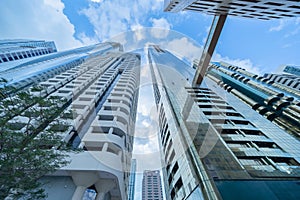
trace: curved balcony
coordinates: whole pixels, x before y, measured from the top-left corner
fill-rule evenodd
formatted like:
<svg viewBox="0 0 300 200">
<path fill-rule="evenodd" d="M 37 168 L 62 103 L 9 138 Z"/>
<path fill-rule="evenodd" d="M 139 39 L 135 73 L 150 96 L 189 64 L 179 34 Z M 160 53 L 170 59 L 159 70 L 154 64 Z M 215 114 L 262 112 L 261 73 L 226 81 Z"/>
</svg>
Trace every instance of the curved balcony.
<svg viewBox="0 0 300 200">
<path fill-rule="evenodd" d="M 121 117 L 127 121 L 128 123 L 129 121 L 129 117 L 131 117 L 123 112 L 117 111 L 104 110 L 100 110 L 98 113 L 98 116 L 102 116 L 100 115 L 106 116 L 111 115 L 109 116 L 114 116 Z"/>
<path fill-rule="evenodd" d="M 83 142 L 85 147 L 89 150 L 93 149 L 91 148 L 97 149 L 99 150 L 101 146 L 103 146 L 102 144 L 106 142 L 113 143 L 120 147 L 120 149 L 124 149 L 125 148 L 124 143 L 124 137 L 120 137 L 116 135 L 110 134 L 100 133 L 96 133 L 92 132 L 92 128 L 93 130 L 92 126 L 87 133 L 86 133 L 82 139 L 82 143 Z"/>
<path fill-rule="evenodd" d="M 125 191 L 124 175 L 123 164 L 119 156 L 109 152 L 90 152 L 86 151 L 75 154 L 70 154 L 70 164 L 60 169 L 52 175 L 57 176 L 65 177 L 67 176 L 72 177 L 72 181 L 76 188 L 73 189 L 73 194 L 71 193 L 73 199 L 82 199 L 84 192 L 88 187 L 95 186 L 96 188 L 97 194 L 105 193 L 109 192 L 112 199 L 126 199 L 124 191 Z"/>
<path fill-rule="evenodd" d="M 125 104 L 121 103 L 110 103 L 106 102 L 104 105 L 104 106 L 108 106 L 113 107 L 120 108 L 120 111 L 125 113 L 125 114 L 129 115 L 130 111 L 130 107 Z"/>
<path fill-rule="evenodd" d="M 95 119 L 92 124 L 91 126 L 95 128 L 94 132 L 98 132 L 101 133 L 97 130 L 97 126 L 99 128 L 104 127 L 108 127 L 113 128 L 117 131 L 115 131 L 111 134 L 119 135 L 117 136 L 122 137 L 126 135 L 127 131 L 127 126 L 120 122 L 116 121 L 101 120 Z"/>
</svg>

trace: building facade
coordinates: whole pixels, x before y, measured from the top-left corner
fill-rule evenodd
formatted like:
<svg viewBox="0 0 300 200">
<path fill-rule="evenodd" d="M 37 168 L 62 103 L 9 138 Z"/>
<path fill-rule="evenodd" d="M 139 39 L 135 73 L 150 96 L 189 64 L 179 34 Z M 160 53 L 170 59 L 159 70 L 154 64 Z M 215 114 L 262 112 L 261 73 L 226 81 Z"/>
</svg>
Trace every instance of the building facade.
<svg viewBox="0 0 300 200">
<path fill-rule="evenodd" d="M 143 173 L 142 192 L 142 200 L 163 200 L 162 187 L 161 182 L 160 171 L 158 170 L 151 171 L 147 170 Z"/>
<path fill-rule="evenodd" d="M 233 0 L 229 1 L 225 0 L 217 0 L 219 1 L 211 0 L 165 0 L 165 6 L 164 10 L 168 12 L 177 12 L 185 10 L 205 13 L 211 15 L 226 15 L 243 17 L 248 18 L 252 18 L 264 20 L 279 19 L 289 17 L 294 17 L 299 16 L 300 12 L 300 5 L 299 1 L 295 0 L 286 1 L 284 0 Z"/>
<path fill-rule="evenodd" d="M 227 16 L 233 16 L 263 20 L 281 19 L 285 18 L 296 17 L 300 15 L 300 2 L 297 0 L 227 0 L 165 0 L 164 11 L 169 12 L 191 11 L 214 15 L 210 29 L 203 48 L 202 55 L 198 57 L 200 57 L 200 62 L 198 63 L 196 73 L 193 79 L 193 86 L 200 86 L 209 65 L 215 49 L 216 45 L 218 41 L 227 18 Z"/>
<path fill-rule="evenodd" d="M 277 74 L 273 74 L 267 73 L 263 76 L 268 79 L 270 79 L 269 80 L 289 88 L 290 89 L 294 92 L 299 92 L 300 88 L 300 67 L 298 66 L 294 66 L 286 65 L 285 67 L 284 65 L 283 73 Z"/>
<path fill-rule="evenodd" d="M 3 63 L 18 61 L 29 60 L 34 57 L 50 54 L 57 51 L 55 44 L 53 41 L 36 40 L 24 40 L 18 39 L 20 40 L 0 40 L 0 64 Z M 2 71 L 3 69 L 1 66 L 0 70 Z"/>
<path fill-rule="evenodd" d="M 136 172 L 136 168 L 137 162 L 136 164 L 136 159 L 132 159 L 131 164 L 130 174 L 129 183 L 128 196 L 128 200 L 134 200 L 135 188 L 135 182 Z"/>
<path fill-rule="evenodd" d="M 61 135 L 63 140 L 74 147 L 85 150 L 79 153 L 70 153 L 70 164 L 58 170 L 54 173 L 43 177 L 41 181 L 45 183 L 44 187 L 48 195 L 47 199 L 66 199 L 81 200 L 87 190 L 94 190 L 97 200 L 108 199 L 128 199 L 128 194 L 131 159 L 138 95 L 140 63 L 140 55 L 132 53 L 125 53 L 121 51 L 121 45 L 117 43 L 104 43 L 61 52 L 56 52 L 21 63 L 17 63 L 9 69 L 0 73 L 0 77 L 7 79 L 6 85 L 13 86 L 20 90 L 27 90 L 33 95 L 39 95 L 45 98 L 57 98 L 61 100 L 62 115 L 58 118 L 64 125 L 54 130 Z M 13 123 L 21 132 L 27 119 L 16 116 L 8 123 Z M 33 89 L 33 85 L 39 89 Z"/>
<path fill-rule="evenodd" d="M 6 50 L 2 52 L 17 52 L 25 48 L 33 48 L 35 44 L 37 48 L 49 48 L 40 46 L 50 46 L 50 49 L 53 48 L 48 54 L 38 54 L 35 56 L 28 56 L 25 58 L 8 62 L 0 63 L 0 78 L 7 81 L 6 85 L 11 86 L 17 89 L 25 89 L 31 86 L 47 79 L 51 78 L 60 73 L 79 65 L 83 63 L 83 61 L 91 55 L 103 54 L 108 51 L 120 51 L 121 47 L 120 45 L 111 43 L 112 44 L 106 43 L 100 44 L 83 47 L 60 52 L 56 52 L 56 48 L 54 43 L 52 42 L 32 41 L 24 42 L 27 46 L 23 47 L 18 39 L 15 43 L 11 41 L 6 45 L 7 42 L 1 45 L 2 49 L 6 49 L 6 46 L 13 45 L 12 50 Z M 29 55 L 31 52 L 24 52 Z M 0 87 L 4 87 L 1 83 Z"/>
<path fill-rule="evenodd" d="M 247 81 L 245 82 L 256 86 L 254 93 L 246 83 L 242 86 L 235 81 L 229 93 L 227 89 L 231 87 L 220 74 L 216 75 L 209 71 L 215 72 L 215 68 L 225 71 L 219 64 L 212 64 L 201 86 L 192 87 L 192 81 L 195 70 L 191 67 L 167 51 L 161 49 L 157 46 L 151 46 L 148 51 L 153 81 L 153 85 L 159 117 L 160 143 L 164 160 L 164 167 L 163 172 L 167 198 L 172 199 L 240 199 L 298 199 L 300 195 L 299 191 L 300 165 L 300 142 L 298 138 L 288 133 L 284 129 L 273 123 L 250 106 L 252 93 L 243 94 L 233 87 L 239 85 L 243 91 L 247 89 L 259 96 L 266 91 L 260 93 L 261 88 L 257 88 L 262 84 Z M 281 99 L 289 98 L 287 92 L 270 102 L 275 103 Z M 290 107 L 281 105 L 282 109 L 286 110 Z M 239 75 L 228 75 L 234 77 Z M 268 94 L 272 96 L 277 94 Z"/>
<path fill-rule="evenodd" d="M 299 76 L 295 75 L 282 74 L 280 75 L 270 75 L 260 76 L 249 72 L 239 67 L 230 65 L 230 64 L 220 62 L 216 62 L 211 64 L 208 70 L 207 75 L 219 85 L 224 88 L 224 90 L 234 95 L 239 98 L 250 106 L 260 114 L 262 115 L 296 137 L 300 137 L 299 133 L 300 122 L 299 118 L 300 114 L 300 91 L 292 86 L 296 86 L 296 82 L 299 82 Z"/>
</svg>

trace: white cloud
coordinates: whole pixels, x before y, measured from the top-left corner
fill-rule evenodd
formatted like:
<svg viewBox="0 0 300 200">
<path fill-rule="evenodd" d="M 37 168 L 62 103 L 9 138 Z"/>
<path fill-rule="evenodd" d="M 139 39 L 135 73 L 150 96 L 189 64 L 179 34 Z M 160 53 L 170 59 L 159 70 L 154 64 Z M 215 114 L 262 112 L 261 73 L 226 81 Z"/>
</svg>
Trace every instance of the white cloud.
<svg viewBox="0 0 300 200">
<path fill-rule="evenodd" d="M 103 1 L 104 0 L 91 0 L 92 2 L 99 3 Z"/>
<path fill-rule="evenodd" d="M 192 40 L 186 37 L 181 37 L 183 38 L 178 38 L 170 41 L 163 44 L 162 47 L 167 49 L 171 52 L 178 57 L 182 59 L 184 58 L 191 62 L 195 59 L 199 59 L 201 57 L 202 53 L 202 49 L 203 48 L 198 45 Z M 254 65 L 250 59 L 233 59 L 226 56 L 222 56 L 222 55 L 216 52 L 215 51 L 212 61 L 221 61 L 234 65 L 241 67 L 247 70 L 256 74 L 261 74 L 259 67 Z"/>
<path fill-rule="evenodd" d="M 139 102 L 137 110 L 140 113 L 145 116 L 149 116 L 151 112 L 157 108 L 155 107 L 154 103 L 152 89 L 152 85 L 148 84 L 144 85 L 141 85 L 139 91 L 140 96 L 139 97 Z"/>
<path fill-rule="evenodd" d="M 246 70 L 255 74 L 261 74 L 261 72 L 260 68 L 254 65 L 250 59 L 233 59 L 226 56 L 225 57 L 217 53 L 215 53 L 212 59 L 212 61 L 222 61 L 227 63 L 233 65 L 243 68 Z"/>
<path fill-rule="evenodd" d="M 153 37 L 161 39 L 162 38 L 166 38 L 168 36 L 171 26 L 167 19 L 163 18 L 155 19 L 156 18 L 151 18 L 150 20 L 152 24 L 153 29 L 152 27 L 151 33 Z"/>
<path fill-rule="evenodd" d="M 145 32 L 142 25 L 138 23 L 136 24 L 131 26 L 131 29 L 134 33 L 134 38 L 135 36 L 134 40 L 137 41 L 137 42 L 142 40 L 145 39 Z"/>
<path fill-rule="evenodd" d="M 100 41 L 106 40 L 115 35 L 127 30 L 127 24 L 130 19 L 130 11 L 128 7 L 123 7 L 124 3 L 121 2 L 117 3 L 114 1 L 105 1 L 98 5 L 99 6 L 90 5 L 89 8 L 81 10 L 81 14 L 87 15 L 86 16 L 94 27 L 94 30 Z"/>
<path fill-rule="evenodd" d="M 148 128 L 150 125 L 150 124 L 147 120 L 143 120 L 142 123 L 144 127 Z"/>
<path fill-rule="evenodd" d="M 144 21 L 147 20 L 147 14 L 154 11 L 162 10 L 163 0 L 132 0 L 129 4 L 127 1 L 119 0 L 111 0 L 107 1 L 102 1 L 98 4 L 90 4 L 88 8 L 81 10 L 80 13 L 85 15 L 93 26 L 94 27 L 94 31 L 100 41 L 107 40 L 111 38 L 120 33 L 127 31 L 140 29 L 140 21 Z M 137 39 L 143 39 L 141 33 L 142 32 L 136 32 Z M 93 0 L 98 1 L 99 0 Z"/>
<path fill-rule="evenodd" d="M 202 53 L 202 48 L 190 39 L 186 37 L 181 37 L 183 38 L 178 38 L 170 41 L 164 44 L 163 43 L 164 48 L 165 48 L 174 54 L 178 57 L 182 59 L 185 58 L 191 62 L 195 59 L 199 59 Z"/>
<path fill-rule="evenodd" d="M 23 1 L 15 0 L 6 0 L 0 8 L 0 26 L 2 27 L 0 33 L 0 38 L 4 39 L 7 38 L 14 39 L 18 38 L 31 39 L 35 39 L 54 40 L 59 50 L 68 49 L 76 47 L 82 46 L 82 43 L 74 38 L 75 31 L 74 27 L 70 22 L 68 18 L 63 14 L 64 4 L 59 0 L 21 0 Z"/>
<path fill-rule="evenodd" d="M 82 43 L 86 45 L 90 45 L 99 43 L 99 42 L 98 38 L 94 37 L 87 36 L 86 34 L 82 32 L 83 33 L 79 33 L 78 36 L 78 37 Z"/>
<path fill-rule="evenodd" d="M 281 19 L 279 20 L 279 24 L 276 26 L 271 27 L 269 30 L 271 32 L 276 31 L 280 31 L 284 29 L 285 28 L 297 27 L 295 28 L 297 29 L 300 22 L 300 17 L 295 17 L 297 18 L 289 18 Z"/>
<path fill-rule="evenodd" d="M 135 131 L 135 139 L 134 144 L 133 157 L 138 160 L 138 171 L 142 171 L 146 169 L 161 169 L 160 154 L 161 154 L 158 142 L 158 131 L 157 114 L 156 109 L 151 109 L 150 113 L 146 116 L 138 112 L 139 118 L 143 118 L 142 122 L 138 122 L 141 120 L 138 120 Z M 154 105 L 154 101 L 152 97 L 152 105 Z M 139 101 L 143 104 L 145 102 Z"/>
<path fill-rule="evenodd" d="M 272 27 L 268 30 L 272 32 L 273 31 L 281 31 L 283 29 L 287 22 L 288 21 L 284 19 L 280 19 L 279 22 L 280 23 L 276 26 L 275 26 Z"/>
</svg>

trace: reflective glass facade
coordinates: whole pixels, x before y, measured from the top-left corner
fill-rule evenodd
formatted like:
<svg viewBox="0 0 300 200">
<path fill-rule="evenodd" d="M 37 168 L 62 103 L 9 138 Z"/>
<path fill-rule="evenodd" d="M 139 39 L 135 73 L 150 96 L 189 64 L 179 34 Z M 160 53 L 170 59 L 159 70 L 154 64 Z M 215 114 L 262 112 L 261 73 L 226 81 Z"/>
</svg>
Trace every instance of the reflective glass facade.
<svg viewBox="0 0 300 200">
<path fill-rule="evenodd" d="M 300 97 L 300 91 L 295 88 L 289 87 L 292 82 L 294 87 L 298 81 L 300 77 L 296 75 L 270 75 L 260 76 L 249 72 L 239 67 L 221 62 L 215 62 L 210 65 L 207 74 L 219 85 L 224 88 L 224 90 L 236 96 L 245 102 L 253 109 L 291 134 L 298 138 L 300 137 L 299 133 L 300 121 L 298 116 L 300 116 L 300 105 L 299 101 Z M 287 81 L 289 85 L 285 85 Z"/>
<path fill-rule="evenodd" d="M 128 200 L 134 200 L 135 184 L 136 166 L 137 162 L 136 164 L 136 159 L 132 159 L 131 163 L 130 176 L 129 180 L 128 193 Z"/>
<path fill-rule="evenodd" d="M 149 48 L 149 57 L 151 61 L 152 73 L 158 86 L 154 88 L 157 98 L 157 106 L 159 114 L 160 130 L 160 141 L 165 162 L 164 176 L 167 193 L 170 199 L 248 199 L 254 198 L 263 199 L 267 193 L 270 197 L 280 198 L 284 193 L 292 199 L 297 199 L 299 194 L 294 190 L 299 190 L 300 166 L 300 143 L 298 139 L 273 123 L 248 105 L 258 102 L 276 102 L 277 98 L 283 98 L 285 94 L 269 87 L 264 87 L 262 83 L 258 82 L 253 79 L 242 77 L 242 73 L 251 76 L 244 70 L 213 63 L 201 86 L 197 87 L 191 87 L 190 78 L 194 73 L 193 68 L 181 61 L 170 53 L 156 46 Z M 239 192 L 247 189 L 247 192 Z M 229 74 L 233 69 L 234 73 Z"/>
<path fill-rule="evenodd" d="M 297 94 L 298 98 L 300 98 L 300 67 L 298 66 L 292 66 L 286 65 L 288 66 L 284 66 L 283 73 L 277 74 L 269 74 L 271 73 L 264 74 L 264 77 L 269 79 L 269 80 L 279 84 L 280 85 L 289 89 L 290 93 L 295 94 Z"/>
</svg>

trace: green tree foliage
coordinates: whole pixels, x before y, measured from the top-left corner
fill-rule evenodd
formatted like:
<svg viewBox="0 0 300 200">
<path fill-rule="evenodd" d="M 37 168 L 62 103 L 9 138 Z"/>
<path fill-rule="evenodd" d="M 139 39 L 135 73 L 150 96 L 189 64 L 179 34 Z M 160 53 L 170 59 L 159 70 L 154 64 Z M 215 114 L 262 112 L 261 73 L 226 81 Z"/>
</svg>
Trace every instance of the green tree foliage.
<svg viewBox="0 0 300 200">
<path fill-rule="evenodd" d="M 47 174 L 52 172 L 68 163 L 67 158 L 67 148 L 57 130 L 63 131 L 66 126 L 59 118 L 63 109 L 61 109 L 62 101 L 59 99 L 42 97 L 39 95 L 31 95 L 34 93 L 27 91 L 22 91 L 14 94 L 13 88 L 4 87 L 0 91 L 0 199 L 16 199 L 20 198 L 29 199 L 43 199 L 46 195 L 38 179 Z M 35 94 L 40 89 L 34 89 Z"/>
</svg>

